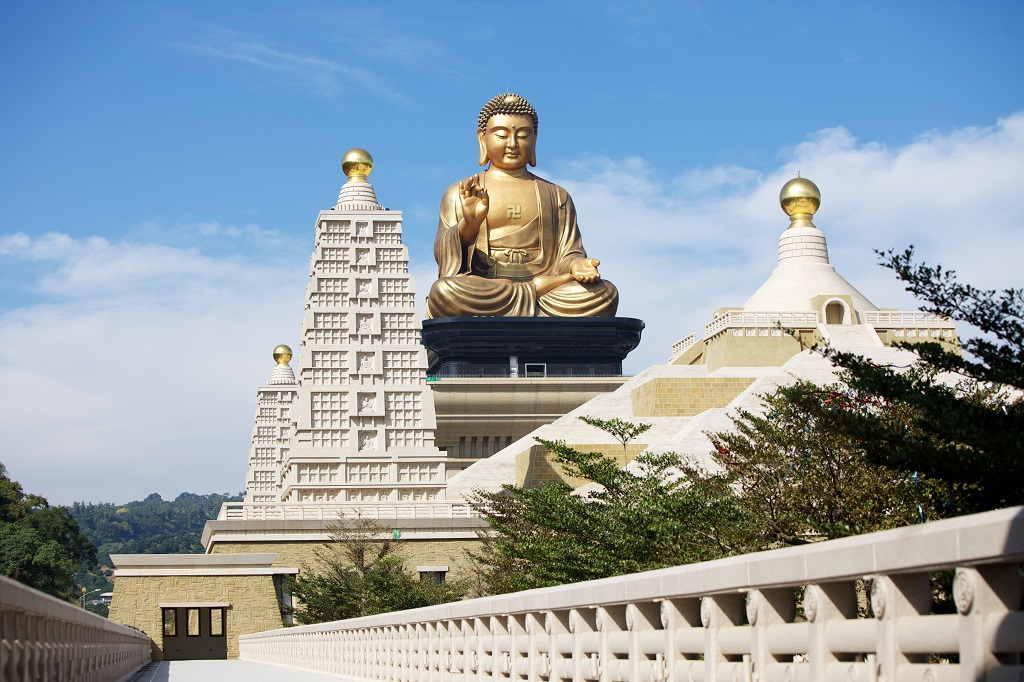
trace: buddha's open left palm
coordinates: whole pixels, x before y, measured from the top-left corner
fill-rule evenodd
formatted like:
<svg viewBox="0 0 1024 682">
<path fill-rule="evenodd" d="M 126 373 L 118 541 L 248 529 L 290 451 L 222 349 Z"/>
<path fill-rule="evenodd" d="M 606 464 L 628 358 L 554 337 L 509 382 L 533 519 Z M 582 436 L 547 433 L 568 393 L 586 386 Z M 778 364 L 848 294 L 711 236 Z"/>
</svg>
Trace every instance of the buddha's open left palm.
<svg viewBox="0 0 1024 682">
<path fill-rule="evenodd" d="M 582 258 L 573 262 L 570 267 L 570 272 L 577 281 L 585 283 L 597 282 L 601 278 L 597 268 L 600 263 L 599 259 L 589 258 Z"/>
</svg>

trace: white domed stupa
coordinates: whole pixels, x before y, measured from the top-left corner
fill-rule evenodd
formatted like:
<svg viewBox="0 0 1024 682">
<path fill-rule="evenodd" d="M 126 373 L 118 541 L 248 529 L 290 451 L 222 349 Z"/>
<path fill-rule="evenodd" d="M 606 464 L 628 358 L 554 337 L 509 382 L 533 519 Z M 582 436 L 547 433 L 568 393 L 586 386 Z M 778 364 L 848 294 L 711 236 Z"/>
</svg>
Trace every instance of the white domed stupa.
<svg viewBox="0 0 1024 682">
<path fill-rule="evenodd" d="M 816 345 L 849 348 L 883 347 L 898 341 L 930 340 L 957 345 L 956 333 L 950 321 L 921 313 L 881 310 L 838 273 L 829 260 L 826 236 L 812 221 L 821 204 L 821 194 L 815 183 L 799 175 L 783 185 L 779 204 L 790 219 L 790 226 L 780 235 L 777 266 L 769 277 L 741 307 L 719 309 L 705 328 L 703 338 L 693 333 L 674 345 L 669 363 L 680 365 L 706 365 L 711 372 L 723 367 L 778 367 L 802 350 Z"/>
</svg>

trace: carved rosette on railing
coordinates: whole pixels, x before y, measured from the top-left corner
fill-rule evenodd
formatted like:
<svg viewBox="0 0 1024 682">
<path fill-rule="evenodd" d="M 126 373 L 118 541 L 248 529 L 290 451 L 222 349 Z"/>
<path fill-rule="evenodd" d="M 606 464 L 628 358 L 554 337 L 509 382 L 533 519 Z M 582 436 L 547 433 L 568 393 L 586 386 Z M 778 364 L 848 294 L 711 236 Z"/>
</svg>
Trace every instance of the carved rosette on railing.
<svg viewBox="0 0 1024 682">
<path fill-rule="evenodd" d="M 940 680 L 1023 679 L 1024 615 L 1021 611 L 1021 563 L 1024 558 L 1024 508 L 1014 508 L 869 535 L 580 584 L 467 601 L 404 612 L 241 636 L 241 658 L 336 674 L 352 679 L 427 682 L 442 680 L 589 680 L 604 682 L 660 682 L 691 680 Z M 929 576 L 942 570 L 956 570 L 952 588 L 957 613 L 936 613 Z"/>
</svg>

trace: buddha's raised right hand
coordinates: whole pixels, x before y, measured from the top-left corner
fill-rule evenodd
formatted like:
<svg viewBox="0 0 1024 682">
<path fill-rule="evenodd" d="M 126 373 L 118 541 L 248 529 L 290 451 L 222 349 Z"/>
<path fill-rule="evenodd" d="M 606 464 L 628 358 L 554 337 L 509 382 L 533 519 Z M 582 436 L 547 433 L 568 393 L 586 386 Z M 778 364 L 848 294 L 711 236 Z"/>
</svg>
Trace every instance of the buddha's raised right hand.
<svg viewBox="0 0 1024 682">
<path fill-rule="evenodd" d="M 459 194 L 463 217 L 459 225 L 460 238 L 463 244 L 468 244 L 475 240 L 481 225 L 487 214 L 489 201 L 486 189 L 479 184 L 479 175 L 475 175 L 468 181 L 460 181 L 459 186 Z"/>
</svg>

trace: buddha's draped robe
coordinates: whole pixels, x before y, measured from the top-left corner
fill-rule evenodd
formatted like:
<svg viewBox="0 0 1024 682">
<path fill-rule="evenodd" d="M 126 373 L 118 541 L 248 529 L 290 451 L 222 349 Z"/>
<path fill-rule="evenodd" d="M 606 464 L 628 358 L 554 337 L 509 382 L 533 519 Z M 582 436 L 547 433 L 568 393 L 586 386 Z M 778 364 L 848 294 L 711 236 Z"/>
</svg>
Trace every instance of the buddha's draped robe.
<svg viewBox="0 0 1024 682">
<path fill-rule="evenodd" d="M 434 244 L 434 252 L 439 268 L 438 280 L 432 285 L 427 302 L 427 317 L 432 318 L 467 316 L 615 316 L 619 295 L 614 285 L 604 279 L 589 284 L 572 281 L 561 285 L 538 297 L 530 280 L 537 275 L 558 275 L 568 273 L 573 262 L 586 257 L 577 224 L 576 214 L 571 198 L 563 188 L 539 178 L 524 181 L 534 184 L 538 210 L 536 219 L 525 226 L 510 226 L 491 231 L 485 218 L 474 243 L 463 245 L 457 228 L 462 216 L 459 182 L 448 188 L 441 201 L 438 229 Z M 478 180 L 482 186 L 486 177 L 482 172 Z"/>
</svg>

